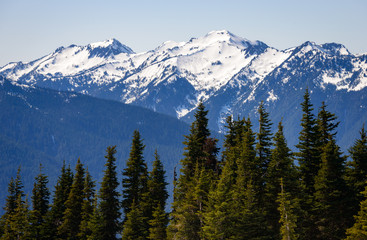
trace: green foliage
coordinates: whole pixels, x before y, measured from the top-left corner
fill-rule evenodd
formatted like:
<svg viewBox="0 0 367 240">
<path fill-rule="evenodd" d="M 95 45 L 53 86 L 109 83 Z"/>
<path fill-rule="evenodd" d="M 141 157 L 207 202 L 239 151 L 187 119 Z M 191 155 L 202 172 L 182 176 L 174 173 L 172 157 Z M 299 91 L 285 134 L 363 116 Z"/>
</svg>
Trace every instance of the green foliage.
<svg viewBox="0 0 367 240">
<path fill-rule="evenodd" d="M 345 158 L 341 156 L 339 148 L 335 143 L 335 139 L 329 139 L 329 142 L 324 147 L 321 156 L 322 164 L 317 176 L 315 179 L 315 198 L 314 211 L 316 218 L 316 225 L 319 232 L 318 239 L 342 239 L 346 228 L 346 218 L 347 214 L 346 201 L 347 200 L 346 195 L 347 190 L 345 181 L 343 180 L 345 168 L 344 167 Z"/>
<path fill-rule="evenodd" d="M 88 239 L 90 235 L 91 236 L 93 231 L 92 227 L 90 223 L 96 206 L 94 205 L 95 199 L 95 182 L 93 181 L 91 176 L 88 170 L 86 170 L 84 185 L 83 192 L 83 200 L 81 212 L 82 220 L 80 224 L 80 230 L 77 236 L 81 239 Z"/>
<path fill-rule="evenodd" d="M 366 185 L 367 179 L 367 134 L 365 130 L 364 125 L 360 132 L 360 138 L 355 141 L 353 145 L 349 150 L 351 158 L 351 162 L 349 162 L 349 166 L 346 170 L 347 180 L 349 187 L 352 192 L 351 195 L 355 197 L 351 201 L 351 209 L 352 215 L 356 215 L 358 211 L 359 207 L 359 203 L 364 199 L 363 192 Z"/>
<path fill-rule="evenodd" d="M 317 174 L 320 167 L 321 162 L 319 157 L 318 140 L 318 131 L 314 114 L 312 112 L 313 110 L 308 89 L 306 89 L 304 96 L 304 102 L 301 103 L 303 113 L 301 121 L 301 125 L 302 129 L 299 135 L 299 144 L 295 146 L 297 147 L 299 151 L 297 154 L 300 167 L 300 171 L 302 183 L 306 196 L 304 197 L 309 198 L 314 191 L 314 179 Z"/>
<path fill-rule="evenodd" d="M 45 219 L 45 223 L 43 229 L 46 238 L 51 239 L 55 239 L 59 237 L 57 229 L 60 227 L 63 222 L 64 214 L 66 208 L 65 204 L 68 198 L 71 188 L 73 181 L 73 174 L 69 165 L 67 169 L 64 161 L 61 169 L 61 173 L 56 184 L 55 189 L 53 200 L 50 211 L 46 214 Z"/>
<path fill-rule="evenodd" d="M 119 219 L 121 214 L 120 209 L 119 194 L 117 190 L 119 184 L 118 182 L 116 170 L 116 159 L 114 155 L 116 152 L 116 146 L 111 146 L 107 148 L 107 154 L 105 157 L 107 160 L 105 166 L 104 174 L 100 189 L 99 196 L 100 202 L 97 216 L 99 220 L 98 226 L 98 232 L 94 235 L 98 235 L 98 239 L 107 240 L 112 240 L 117 239 L 116 234 L 120 231 L 120 227 Z"/>
<path fill-rule="evenodd" d="M 122 235 L 122 240 L 143 240 L 147 239 L 148 232 L 146 230 L 145 221 L 146 223 L 146 218 L 143 214 L 143 212 L 140 208 L 140 207 L 136 205 L 134 199 L 133 202 L 131 206 L 130 207 L 131 210 L 127 213 L 126 219 L 127 219 L 124 224 Z"/>
<path fill-rule="evenodd" d="M 129 159 L 126 164 L 127 166 L 122 173 L 123 177 L 122 181 L 123 195 L 122 206 L 124 210 L 125 216 L 124 223 L 126 220 L 127 216 L 134 201 L 138 206 L 142 200 L 143 193 L 147 192 L 147 182 L 148 178 L 147 167 L 143 157 L 143 151 L 145 147 L 142 142 L 139 131 L 135 130 L 133 136 Z"/>
<path fill-rule="evenodd" d="M 37 239 L 47 239 L 47 236 L 45 236 L 44 226 L 46 215 L 49 209 L 49 201 L 50 193 L 47 187 L 48 181 L 48 177 L 42 173 L 42 165 L 40 165 L 40 172 L 35 179 L 34 187 L 32 193 L 32 203 L 33 209 L 31 212 L 32 234 L 32 238 Z"/>
<path fill-rule="evenodd" d="M 364 191 L 362 193 L 364 197 L 364 199 L 360 204 L 360 209 L 358 213 L 359 214 L 355 216 L 355 222 L 353 226 L 347 230 L 346 235 L 347 233 L 347 240 L 360 240 L 367 239 L 367 186 Z"/>
<path fill-rule="evenodd" d="M 153 213 L 152 218 L 149 222 L 150 227 L 149 230 L 149 234 L 148 239 L 155 240 L 163 240 L 167 239 L 167 227 L 168 221 L 167 214 L 164 210 L 164 206 L 159 205 L 154 209 Z"/>
<path fill-rule="evenodd" d="M 265 207 L 267 214 L 267 219 L 270 230 L 273 236 L 279 236 L 280 232 L 279 231 L 280 227 L 279 222 L 280 215 L 278 209 L 278 204 L 272 200 L 277 198 L 281 191 L 280 185 L 281 183 L 281 179 L 284 179 L 285 183 L 289 190 L 294 196 L 298 193 L 299 189 L 298 184 L 298 174 L 293 162 L 293 156 L 290 149 L 288 147 L 284 136 L 282 123 L 279 121 L 278 130 L 274 136 L 273 143 L 274 147 L 271 152 L 271 160 L 268 167 L 267 171 L 265 193 Z"/>
<path fill-rule="evenodd" d="M 280 182 L 280 186 L 281 190 L 278 195 L 277 202 L 279 203 L 278 210 L 280 214 L 279 223 L 281 224 L 280 229 L 280 235 L 282 240 L 294 240 L 298 239 L 299 235 L 296 233 L 297 223 L 297 217 L 295 213 L 294 209 L 298 207 L 296 202 L 292 201 L 292 198 L 289 192 L 285 191 L 285 188 L 283 182 L 283 178 L 281 178 Z"/>
<path fill-rule="evenodd" d="M 77 236 L 80 231 L 80 226 L 82 219 L 82 208 L 84 196 L 84 192 L 85 172 L 84 168 L 79 158 L 75 170 L 76 172 L 74 176 L 73 183 L 67 200 L 65 203 L 66 209 L 64 213 L 63 222 L 58 228 L 59 234 L 61 237 L 69 239 L 78 239 Z"/>
<path fill-rule="evenodd" d="M 28 204 L 26 199 L 25 203 L 22 199 L 21 195 L 18 195 L 16 202 L 16 207 L 12 213 L 7 217 L 5 221 L 4 232 L 0 239 L 8 240 L 23 239 L 30 239 L 30 214 Z"/>
</svg>

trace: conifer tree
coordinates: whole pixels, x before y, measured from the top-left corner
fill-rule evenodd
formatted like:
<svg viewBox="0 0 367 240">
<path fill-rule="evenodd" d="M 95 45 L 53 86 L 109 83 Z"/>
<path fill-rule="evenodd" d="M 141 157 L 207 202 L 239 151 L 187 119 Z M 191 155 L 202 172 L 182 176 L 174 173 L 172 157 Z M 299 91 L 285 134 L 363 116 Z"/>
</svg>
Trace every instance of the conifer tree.
<svg viewBox="0 0 367 240">
<path fill-rule="evenodd" d="M 16 204 L 15 202 L 16 207 L 13 211 L 11 215 L 9 215 L 6 219 L 4 231 L 3 235 L 1 237 L 2 240 L 29 239 L 31 238 L 30 233 L 30 215 L 29 211 L 28 202 L 27 200 L 23 200 L 21 195 L 20 193 L 17 197 Z"/>
<path fill-rule="evenodd" d="M 73 174 L 69 165 L 66 169 L 65 161 L 64 161 L 61 169 L 61 173 L 59 177 L 56 185 L 53 199 L 53 203 L 50 210 L 46 215 L 46 221 L 43 227 L 44 233 L 47 239 L 55 239 L 59 238 L 57 229 L 60 227 L 63 222 L 64 213 L 66 209 L 65 202 L 67 201 L 71 188 L 73 181 Z"/>
<path fill-rule="evenodd" d="M 326 110 L 326 107 L 325 102 L 322 102 L 322 106 L 320 108 L 318 115 L 317 121 L 317 125 L 319 137 L 319 144 L 321 148 L 327 144 L 330 138 L 335 138 L 336 134 L 337 134 L 336 130 L 337 126 L 338 128 L 339 122 L 336 122 L 337 117 L 333 114 L 330 112 Z"/>
<path fill-rule="evenodd" d="M 166 229 L 168 222 L 168 215 L 164 211 L 168 194 L 166 187 L 168 184 L 165 180 L 165 171 L 162 163 L 158 154 L 157 150 L 155 150 L 153 168 L 149 175 L 148 184 L 147 182 L 148 187 L 147 191 L 143 197 L 143 207 L 145 211 L 143 212 L 147 220 L 149 235 L 153 234 L 153 235 L 157 234 L 161 231 L 164 225 L 164 231 L 166 234 Z M 154 226 L 150 224 L 154 224 Z"/>
<path fill-rule="evenodd" d="M 135 200 L 133 200 L 133 202 L 131 206 L 130 205 L 130 210 L 127 214 L 122 233 L 122 240 L 143 240 L 147 239 L 148 233 L 145 225 L 146 219 L 144 216 L 143 212 L 138 205 L 135 204 Z"/>
<path fill-rule="evenodd" d="M 257 196 L 259 204 L 263 207 L 265 189 L 264 188 L 265 184 L 268 165 L 270 161 L 271 149 L 272 144 L 271 141 L 272 134 L 271 133 L 271 128 L 272 124 L 269 118 L 269 113 L 266 112 L 263 101 L 261 102 L 258 109 L 259 117 L 259 131 L 256 138 L 257 139 L 256 150 L 257 155 L 256 162 L 257 167 L 259 170 L 259 175 L 253 177 L 253 181 L 254 187 L 259 195 Z"/>
<path fill-rule="evenodd" d="M 285 240 L 295 240 L 299 237 L 297 233 L 296 234 L 297 222 L 297 217 L 295 214 L 294 209 L 297 208 L 296 203 L 297 202 L 292 202 L 292 198 L 289 192 L 285 191 L 285 188 L 283 182 L 283 178 L 281 178 L 280 183 L 280 188 L 281 190 L 278 195 L 277 201 L 279 205 L 278 209 L 280 214 L 280 218 L 279 223 L 281 224 L 280 229 L 280 239 Z"/>
<path fill-rule="evenodd" d="M 116 160 L 114 155 L 116 152 L 116 146 L 107 148 L 107 154 L 105 157 L 107 160 L 105 166 L 104 174 L 99 193 L 99 197 L 100 201 L 98 209 L 98 214 L 97 216 L 99 221 L 98 232 L 94 235 L 99 237 L 97 239 L 106 240 L 113 240 L 118 238 L 116 236 L 119 231 L 120 227 L 119 219 L 121 214 L 119 210 L 120 209 L 119 194 L 117 190 L 118 186 L 118 182 L 116 170 Z"/>
<path fill-rule="evenodd" d="M 149 234 L 148 239 L 155 240 L 163 240 L 167 239 L 167 226 L 168 222 L 167 213 L 163 210 L 165 209 L 161 205 L 157 205 L 153 212 L 152 219 L 148 221 L 150 226 L 149 230 Z"/>
<path fill-rule="evenodd" d="M 347 216 L 346 199 L 346 194 L 347 190 L 344 178 L 345 166 L 344 168 L 345 159 L 341 154 L 339 147 L 335 144 L 335 140 L 330 136 L 329 141 L 324 147 L 321 156 L 322 164 L 317 176 L 315 179 L 315 197 L 314 210 L 317 230 L 319 231 L 318 235 L 318 239 L 342 239 L 347 225 L 345 216 Z"/>
<path fill-rule="evenodd" d="M 367 186 L 363 192 L 362 193 L 364 198 L 365 199 L 361 201 L 360 205 L 360 209 L 358 213 L 355 217 L 355 222 L 353 226 L 346 231 L 347 236 L 346 240 L 358 240 L 367 239 Z"/>
<path fill-rule="evenodd" d="M 266 112 L 263 101 L 261 102 L 258 109 L 259 117 L 259 131 L 257 134 L 257 140 L 256 149 L 259 160 L 258 161 L 261 165 L 262 170 L 263 174 L 265 174 L 267 166 L 270 160 L 271 148 L 272 143 L 271 142 L 271 127 L 272 123 L 270 121 L 269 117 L 269 113 Z"/>
<path fill-rule="evenodd" d="M 47 187 L 48 179 L 46 175 L 42 173 L 42 165 L 40 165 L 40 172 L 36 178 L 32 192 L 32 203 L 33 209 L 31 212 L 32 234 L 32 238 L 37 239 L 46 239 L 44 228 L 45 218 L 49 208 L 49 201 L 50 193 Z"/>
<path fill-rule="evenodd" d="M 284 136 L 282 122 L 279 122 L 278 126 L 278 130 L 275 135 L 273 140 L 274 148 L 271 155 L 271 160 L 268 167 L 266 182 L 265 195 L 265 204 L 267 215 L 267 219 L 271 232 L 274 237 L 279 236 L 280 232 L 279 233 L 280 225 L 279 221 L 280 215 L 278 209 L 278 204 L 274 201 L 279 195 L 281 190 L 280 185 L 281 178 L 285 179 L 285 184 L 293 195 L 294 196 L 299 191 L 297 181 L 297 174 L 296 169 L 294 165 L 291 151 L 288 147 Z"/>
<path fill-rule="evenodd" d="M 321 162 L 320 158 L 319 137 L 316 119 L 313 113 L 313 105 L 311 102 L 309 91 L 307 87 L 304 96 L 304 100 L 301 104 L 303 113 L 301 123 L 302 130 L 299 134 L 299 143 L 295 146 L 299 149 L 296 154 L 299 165 L 300 184 L 302 195 L 300 198 L 300 204 L 302 211 L 302 216 L 300 219 L 299 225 L 302 230 L 300 234 L 300 238 L 311 239 L 315 239 L 315 222 L 314 215 L 312 211 L 314 202 L 315 182 L 315 178 L 319 171 Z"/>
<path fill-rule="evenodd" d="M 25 195 L 23 189 L 23 184 L 21 180 L 21 174 L 20 176 L 21 169 L 22 168 L 18 167 L 16 178 L 11 178 L 11 180 L 8 186 L 8 190 L 9 194 L 7 197 L 6 201 L 6 205 L 4 209 L 6 211 L 5 212 L 4 216 L 11 215 L 13 212 L 17 207 L 18 199 L 19 197 L 23 198 Z"/>
<path fill-rule="evenodd" d="M 77 236 L 81 239 L 88 239 L 88 237 L 92 235 L 91 220 L 93 218 L 94 208 L 96 207 L 94 201 L 95 203 L 95 182 L 93 181 L 91 176 L 88 170 L 86 170 L 84 185 L 83 192 L 83 198 L 84 196 L 82 207 L 82 211 L 81 216 L 82 214 L 82 220 L 80 226 L 80 231 Z"/>
<path fill-rule="evenodd" d="M 127 167 L 124 169 L 123 174 L 122 184 L 123 190 L 122 197 L 123 195 L 122 205 L 125 214 L 124 223 L 134 201 L 136 205 L 139 205 L 142 200 L 143 194 L 147 192 L 147 182 L 148 178 L 147 167 L 143 157 L 143 151 L 145 147 L 142 142 L 139 131 L 135 130 L 134 132 L 129 158 L 126 163 Z"/>
<path fill-rule="evenodd" d="M 210 138 L 210 132 L 208 128 L 208 120 L 206 116 L 208 112 L 201 102 L 195 114 L 195 121 L 191 124 L 190 135 L 186 136 L 184 157 L 181 161 L 182 166 L 181 170 L 181 174 L 177 182 L 174 194 L 175 198 L 173 205 L 174 212 L 171 215 L 170 236 L 174 235 L 173 239 L 200 239 L 201 229 L 203 222 L 202 210 L 206 208 L 206 203 L 210 189 L 215 187 L 215 183 L 218 175 L 218 166 L 216 156 L 218 152 L 216 145 L 217 140 Z"/>
<path fill-rule="evenodd" d="M 363 124 L 360 134 L 360 138 L 355 141 L 353 145 L 349 150 L 351 160 L 347 169 L 347 181 L 353 198 L 351 202 L 351 209 L 352 215 L 356 215 L 358 211 L 359 207 L 359 203 L 365 198 L 362 193 L 366 187 L 367 177 L 367 134 Z"/>
<path fill-rule="evenodd" d="M 314 192 L 314 181 L 320 167 L 320 159 L 318 145 L 318 133 L 315 116 L 312 112 L 313 110 L 313 106 L 310 99 L 310 94 L 307 88 L 304 95 L 304 102 L 301 103 L 303 113 L 301 121 L 301 125 L 302 129 L 299 135 L 299 144 L 295 146 L 299 149 L 298 156 L 298 161 L 300 166 L 300 170 L 302 183 L 303 188 L 307 197 L 305 198 L 310 198 Z"/>
<path fill-rule="evenodd" d="M 153 163 L 153 168 L 149 175 L 148 188 L 152 199 L 150 200 L 155 204 L 153 205 L 158 205 L 162 207 L 164 209 L 168 197 L 168 193 L 165 187 L 169 184 L 165 181 L 165 176 L 166 172 L 163 167 L 163 165 L 158 154 L 157 150 L 155 150 L 154 157 L 155 159 Z"/>
<path fill-rule="evenodd" d="M 23 184 L 21 180 L 21 169 L 22 168 L 18 167 L 16 178 L 11 178 L 8 187 L 8 195 L 6 199 L 5 209 L 4 207 L 5 212 L 2 217 L 1 220 L 3 235 L 2 239 L 16 239 L 17 236 L 23 236 L 23 234 L 17 229 L 22 222 L 26 225 L 23 226 L 26 227 L 29 223 L 29 218 L 28 214 L 29 212 L 27 202 L 24 202 L 23 198 L 25 195 L 23 189 Z M 28 226 L 27 231 L 28 233 Z"/>
<path fill-rule="evenodd" d="M 72 186 L 67 200 L 65 203 L 66 209 L 64 213 L 63 221 L 62 225 L 58 229 L 60 235 L 68 239 L 78 239 L 77 236 L 80 231 L 80 226 L 82 219 L 82 208 L 84 196 L 83 192 L 84 190 L 85 175 L 85 171 L 83 165 L 80 161 L 80 159 L 78 159 L 75 170 L 75 173 Z"/>
</svg>

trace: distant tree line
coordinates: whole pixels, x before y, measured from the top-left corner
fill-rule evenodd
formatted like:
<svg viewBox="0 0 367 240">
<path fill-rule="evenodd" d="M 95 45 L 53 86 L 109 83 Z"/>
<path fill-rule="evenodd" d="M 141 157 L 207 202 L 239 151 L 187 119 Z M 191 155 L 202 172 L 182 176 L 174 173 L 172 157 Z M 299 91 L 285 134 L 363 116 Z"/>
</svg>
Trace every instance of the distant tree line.
<svg viewBox="0 0 367 240">
<path fill-rule="evenodd" d="M 23 191 L 20 168 L 15 178 L 10 180 L 4 213 L 0 221 L 0 239 L 132 239 L 183 239 L 188 240 L 209 239 L 273 239 L 277 240 L 310 239 L 367 239 L 367 135 L 363 125 L 359 136 L 349 150 L 349 159 L 341 151 L 335 140 L 339 123 L 335 115 L 327 110 L 327 106 L 323 102 L 316 116 L 307 89 L 302 104 L 301 130 L 296 152 L 291 151 L 284 136 L 282 122 L 278 123 L 277 131 L 272 133 L 272 123 L 263 103 L 258 107 L 259 129 L 254 133 L 250 118 L 236 119 L 228 116 L 226 126 L 227 130 L 222 153 L 219 158 L 218 140 L 212 137 L 208 127 L 207 111 L 201 102 L 198 107 L 189 134 L 185 136 L 183 157 L 179 176 L 175 173 L 172 209 L 169 215 L 165 210 L 168 194 L 166 189 L 165 170 L 157 152 L 150 173 L 143 157 L 144 146 L 139 131 L 134 132 L 129 158 L 122 173 L 121 192 L 116 170 L 115 147 L 108 147 L 103 179 L 97 192 L 95 182 L 79 159 L 74 172 L 64 163 L 51 200 L 47 177 L 40 166 L 40 173 L 35 179 L 31 198 L 27 199 Z"/>
</svg>

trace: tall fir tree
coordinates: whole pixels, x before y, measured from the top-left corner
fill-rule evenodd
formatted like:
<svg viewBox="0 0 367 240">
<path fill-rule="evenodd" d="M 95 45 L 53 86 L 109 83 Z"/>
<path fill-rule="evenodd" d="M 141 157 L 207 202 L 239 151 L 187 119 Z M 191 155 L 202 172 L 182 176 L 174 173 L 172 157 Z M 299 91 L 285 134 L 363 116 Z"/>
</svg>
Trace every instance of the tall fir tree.
<svg viewBox="0 0 367 240">
<path fill-rule="evenodd" d="M 336 144 L 334 139 L 330 136 L 329 142 L 323 147 L 321 157 L 322 162 L 321 167 L 315 180 L 315 200 L 314 207 L 315 221 L 318 232 L 317 239 L 342 239 L 348 223 L 346 223 L 348 214 L 346 206 L 346 199 L 347 187 L 344 179 L 345 169 L 345 157 L 343 157 L 339 147 Z"/>
<path fill-rule="evenodd" d="M 351 211 L 352 215 L 356 215 L 359 209 L 359 204 L 364 198 L 362 193 L 366 187 L 367 177 L 367 133 L 363 125 L 361 130 L 359 139 L 356 140 L 353 145 L 349 150 L 351 161 L 347 164 L 349 165 L 347 169 L 346 178 L 349 187 L 351 191 L 352 200 L 351 201 Z"/>
<path fill-rule="evenodd" d="M 195 115 L 195 119 L 191 125 L 190 133 L 184 142 L 185 146 L 184 159 L 181 160 L 181 174 L 177 182 L 174 193 L 175 199 L 173 206 L 174 211 L 171 213 L 170 236 L 174 239 L 200 239 L 201 229 L 203 225 L 203 219 L 201 210 L 205 208 L 205 202 L 208 197 L 209 191 L 211 184 L 215 184 L 215 180 L 218 172 L 216 156 L 218 149 L 216 145 L 217 140 L 209 138 L 210 134 L 208 127 L 208 120 L 206 116 L 209 113 L 205 109 L 204 105 L 200 102 Z M 208 181 L 209 178 L 210 186 L 205 186 L 201 183 Z"/>
<path fill-rule="evenodd" d="M 116 159 L 114 155 L 116 152 L 116 146 L 111 146 L 106 149 L 107 153 L 105 157 L 107 160 L 105 166 L 104 174 L 99 193 L 99 200 L 98 215 L 97 215 L 99 222 L 97 232 L 93 235 L 98 237 L 98 239 L 103 240 L 112 240 L 117 239 L 117 235 L 120 229 L 120 224 L 119 220 L 121 215 L 120 210 L 120 204 L 119 197 L 120 195 L 117 189 L 119 185 L 117 177 L 116 168 Z"/>
<path fill-rule="evenodd" d="M 278 204 L 273 200 L 277 198 L 281 191 L 280 184 L 281 186 L 281 178 L 284 179 L 284 184 L 288 187 L 288 191 L 295 197 L 299 190 L 298 185 L 298 174 L 296 168 L 294 164 L 293 157 L 291 151 L 288 147 L 284 135 L 282 122 L 279 122 L 278 126 L 278 130 L 275 134 L 273 141 L 274 148 L 271 155 L 271 160 L 268 167 L 266 182 L 265 193 L 265 207 L 267 215 L 267 219 L 270 230 L 275 239 L 279 239 L 280 233 L 280 225 L 279 221 L 280 217 L 280 214 L 278 210 Z"/>
<path fill-rule="evenodd" d="M 157 150 L 155 150 L 154 157 L 155 159 L 153 163 L 153 168 L 151 172 L 149 174 L 148 189 L 151 195 L 151 199 L 155 206 L 160 206 L 163 208 L 165 207 L 168 196 L 168 193 L 166 188 L 168 184 L 165 179 L 165 177 L 166 171 L 165 171 L 162 163 L 158 154 Z"/>
<path fill-rule="evenodd" d="M 80 161 L 80 159 L 78 159 L 75 169 L 75 174 L 73 179 L 73 183 L 67 200 L 65 203 L 66 209 L 64 213 L 63 222 L 58 229 L 59 235 L 65 238 L 70 239 L 80 239 L 76 236 L 80 233 L 80 226 L 82 219 L 82 208 L 84 196 L 84 192 L 85 172 L 83 165 Z"/>
<path fill-rule="evenodd" d="M 270 161 L 271 149 L 272 144 L 271 141 L 272 138 L 271 129 L 272 124 L 269 118 L 269 113 L 265 109 L 264 103 L 261 102 L 258 109 L 259 119 L 259 131 L 256 137 L 257 141 L 256 148 L 257 157 L 256 158 L 256 164 L 260 171 L 258 176 L 254 176 L 253 182 L 255 189 L 258 188 L 258 201 L 261 207 L 263 207 L 265 201 L 264 196 L 265 189 L 264 188 L 266 184 L 266 177 L 268 165 Z"/>
<path fill-rule="evenodd" d="M 5 212 L 1 218 L 1 226 L 3 234 L 2 239 L 15 239 L 20 234 L 23 236 L 20 232 L 19 234 L 17 227 L 19 226 L 17 224 L 23 221 L 28 225 L 29 217 L 28 215 L 29 211 L 27 203 L 23 199 L 25 195 L 23 189 L 24 187 L 21 178 L 21 168 L 19 165 L 15 179 L 12 177 L 9 183 L 8 188 L 8 195 L 6 199 L 5 207 L 4 208 Z"/>
<path fill-rule="evenodd" d="M 11 214 L 6 219 L 5 225 L 4 232 L 0 239 L 4 240 L 27 239 L 36 239 L 31 237 L 30 232 L 31 225 L 30 224 L 30 215 L 28 203 L 27 199 L 24 201 L 22 198 L 21 194 L 19 194 L 15 203 L 16 207 Z"/>
<path fill-rule="evenodd" d="M 337 126 L 338 128 L 339 122 L 336 122 L 337 117 L 332 113 L 327 110 L 326 111 L 326 106 L 325 102 L 322 102 L 322 106 L 320 108 L 318 113 L 317 124 L 318 133 L 319 137 L 319 147 L 321 148 L 325 146 L 328 142 L 330 138 L 335 138 L 336 134 L 337 134 L 336 130 Z"/>
<path fill-rule="evenodd" d="M 122 240 L 146 240 L 149 233 L 145 231 L 147 231 L 145 222 L 147 221 L 146 217 L 144 216 L 143 211 L 136 203 L 135 205 L 135 200 L 133 200 L 133 202 L 131 206 L 130 205 L 130 210 L 127 214 L 126 219 L 122 233 Z"/>
<path fill-rule="evenodd" d="M 265 107 L 263 102 L 261 102 L 258 108 L 259 120 L 259 131 L 257 134 L 257 141 L 256 148 L 258 159 L 259 164 L 261 164 L 263 175 L 265 174 L 267 166 L 270 160 L 272 142 L 271 144 L 272 135 L 271 132 L 271 128 L 272 124 L 269 118 L 269 114 L 270 113 L 266 112 Z"/>
<path fill-rule="evenodd" d="M 304 100 L 301 104 L 303 113 L 302 115 L 301 124 L 302 129 L 299 135 L 299 143 L 295 146 L 299 149 L 296 154 L 299 165 L 300 183 L 302 195 L 300 198 L 300 204 L 302 211 L 302 215 L 300 218 L 299 225 L 302 230 L 300 234 L 300 238 L 312 240 L 316 238 L 315 233 L 315 221 L 312 210 L 314 202 L 315 182 L 315 178 L 317 175 L 321 165 L 319 142 L 319 136 L 316 119 L 313 113 L 313 105 L 311 102 L 309 90 L 306 88 L 304 96 Z"/>
<path fill-rule="evenodd" d="M 320 167 L 321 160 L 320 159 L 318 145 L 318 131 L 314 114 L 312 113 L 313 109 L 313 104 L 311 103 L 310 94 L 307 88 L 304 95 L 304 100 L 301 104 L 303 113 L 301 121 L 301 125 L 302 129 L 299 135 L 299 142 L 296 146 L 300 152 L 297 153 L 298 157 L 298 161 L 300 166 L 300 170 L 302 185 L 307 196 L 313 195 L 314 189 L 314 181 Z"/>
<path fill-rule="evenodd" d="M 44 227 L 45 219 L 49 209 L 49 201 L 50 193 L 47 187 L 48 181 L 48 177 L 42 173 L 42 165 L 40 165 L 40 172 L 35 179 L 34 186 L 32 192 L 32 203 L 33 209 L 31 212 L 32 234 L 32 238 L 37 239 L 47 239 L 46 232 L 45 234 Z"/>
<path fill-rule="evenodd" d="M 43 228 L 44 233 L 47 239 L 56 239 L 59 237 L 57 229 L 60 227 L 63 222 L 64 213 L 66 209 L 65 202 L 67 201 L 71 188 L 73 181 L 73 174 L 69 165 L 67 168 L 64 160 L 61 170 L 61 173 L 58 179 L 55 189 L 53 200 L 50 211 L 46 214 L 45 218 L 46 218 Z"/>
<path fill-rule="evenodd" d="M 133 201 L 137 206 L 142 202 L 143 194 L 147 192 L 147 185 L 148 177 L 147 166 L 144 160 L 143 155 L 143 151 L 145 147 L 142 141 L 139 131 L 135 130 L 133 136 L 132 144 L 131 146 L 129 158 L 127 161 L 126 166 L 122 174 L 123 175 L 122 184 L 123 189 L 122 194 L 123 198 L 122 202 L 122 206 L 124 210 L 125 215 L 124 222 L 127 220 L 127 216 L 131 208 Z"/>
<path fill-rule="evenodd" d="M 163 240 L 167 239 L 167 229 L 168 219 L 167 214 L 164 209 L 161 205 L 157 205 L 155 209 L 154 208 L 152 218 L 153 219 L 149 220 L 150 229 L 149 227 L 149 234 L 148 239 L 155 240 Z"/>
<path fill-rule="evenodd" d="M 82 220 L 80 224 L 80 230 L 78 234 L 79 239 L 87 240 L 92 234 L 93 231 L 91 223 L 90 223 L 93 216 L 95 205 L 95 183 L 92 179 L 92 177 L 87 169 L 85 174 L 85 178 L 83 192 L 83 199 L 81 217 L 82 215 Z"/>
<path fill-rule="evenodd" d="M 166 229 L 168 222 L 168 215 L 164 211 L 166 203 L 168 197 L 168 193 L 166 187 L 168 184 L 165 179 L 165 171 L 162 163 L 156 149 L 154 155 L 153 170 L 149 173 L 148 186 L 148 190 L 145 195 L 144 200 L 145 204 L 145 214 L 147 218 L 149 237 L 151 238 L 155 236 L 158 239 L 162 239 L 162 232 L 164 227 L 164 236 L 166 236 Z"/>
</svg>

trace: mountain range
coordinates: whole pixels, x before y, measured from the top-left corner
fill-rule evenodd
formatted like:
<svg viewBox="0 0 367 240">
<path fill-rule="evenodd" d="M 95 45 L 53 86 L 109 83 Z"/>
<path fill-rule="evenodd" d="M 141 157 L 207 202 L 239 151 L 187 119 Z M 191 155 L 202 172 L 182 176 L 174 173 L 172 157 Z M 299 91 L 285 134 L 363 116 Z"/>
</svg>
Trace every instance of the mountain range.
<svg viewBox="0 0 367 240">
<path fill-rule="evenodd" d="M 10 63 L 0 68 L 0 75 L 18 83 L 61 91 L 74 91 L 100 98 L 109 99 L 140 106 L 190 122 L 194 111 L 200 100 L 209 108 L 210 128 L 219 131 L 223 131 L 224 121 L 229 114 L 235 117 L 252 117 L 256 129 L 257 107 L 262 100 L 265 104 L 273 121 L 278 123 L 282 118 L 286 126 L 285 133 L 292 146 L 297 142 L 296 136 L 300 129 L 299 124 L 301 117 L 300 103 L 306 87 L 310 90 L 312 100 L 315 105 L 315 115 L 322 100 L 328 105 L 328 109 L 336 114 L 341 122 L 339 140 L 344 149 L 350 146 L 367 116 L 366 110 L 367 62 L 367 54 L 351 54 L 343 44 L 332 43 L 318 44 L 311 42 L 306 42 L 298 46 L 283 50 L 279 50 L 259 41 L 251 41 L 224 30 L 211 32 L 202 37 L 193 38 L 186 42 L 167 41 L 151 51 L 136 53 L 130 48 L 114 39 L 82 46 L 73 45 L 66 47 L 59 47 L 54 52 L 33 61 Z"/>
</svg>

